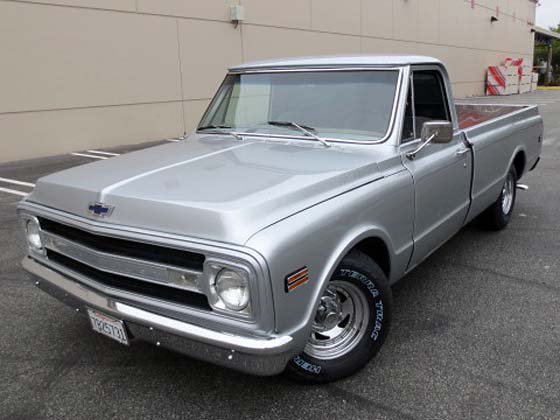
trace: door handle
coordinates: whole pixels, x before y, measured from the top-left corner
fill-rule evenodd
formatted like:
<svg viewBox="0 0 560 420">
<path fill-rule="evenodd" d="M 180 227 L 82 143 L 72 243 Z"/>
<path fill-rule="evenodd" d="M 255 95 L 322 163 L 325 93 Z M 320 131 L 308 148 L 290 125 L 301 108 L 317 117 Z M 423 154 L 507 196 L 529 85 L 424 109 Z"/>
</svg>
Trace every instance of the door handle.
<svg viewBox="0 0 560 420">
<path fill-rule="evenodd" d="M 459 150 L 456 153 L 457 156 L 462 156 L 466 154 L 471 150 L 467 148 L 464 148 Z"/>
</svg>

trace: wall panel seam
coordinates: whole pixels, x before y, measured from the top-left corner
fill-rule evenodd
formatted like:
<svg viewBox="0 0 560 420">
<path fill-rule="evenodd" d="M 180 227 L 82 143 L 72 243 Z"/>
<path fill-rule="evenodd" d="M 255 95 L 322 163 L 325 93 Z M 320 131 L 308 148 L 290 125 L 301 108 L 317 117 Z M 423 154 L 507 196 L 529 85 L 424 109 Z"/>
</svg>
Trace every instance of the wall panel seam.
<svg viewBox="0 0 560 420">
<path fill-rule="evenodd" d="M 231 24 L 229 20 L 221 19 L 215 19 L 207 17 L 189 16 L 176 15 L 163 13 L 155 13 L 130 10 L 115 9 L 87 6 L 82 6 L 67 4 L 60 4 L 23 0 L 0 0 L 0 3 L 8 3 L 32 5 L 40 7 L 66 8 L 71 9 L 77 9 L 102 12 L 144 16 L 151 16 L 172 19 L 179 19 L 200 21 L 209 22 L 227 23 Z"/>
<path fill-rule="evenodd" d="M 182 61 L 181 49 L 179 29 L 179 20 L 175 18 L 176 29 L 177 49 L 178 67 L 180 84 L 181 96 L 182 119 L 183 127 L 183 132 L 186 133 L 185 109 L 184 103 L 185 95 L 183 82 Z"/>
<path fill-rule="evenodd" d="M 498 50 L 479 48 L 457 45 L 441 43 L 437 43 L 400 38 L 389 38 L 366 35 L 361 35 L 319 30 L 310 30 L 302 28 L 278 26 L 266 24 L 245 23 L 242 25 L 249 27 L 256 27 L 280 29 L 292 30 L 313 33 L 317 33 L 357 38 L 358 37 L 372 39 L 377 39 L 387 41 L 410 43 L 424 45 L 440 46 L 454 48 L 471 50 L 510 54 L 530 54 L 530 52 L 511 51 L 503 50 Z"/>
<path fill-rule="evenodd" d="M 152 105 L 169 104 L 181 102 L 197 101 L 208 100 L 212 98 L 189 98 L 187 99 L 183 99 L 163 101 L 138 102 L 128 103 L 96 105 L 83 106 L 67 107 L 50 108 L 38 109 L 22 110 L 12 111 L 0 111 L 0 115 L 21 114 L 29 113 L 52 112 L 61 111 L 82 110 L 102 108 L 122 107 Z"/>
<path fill-rule="evenodd" d="M 513 15 L 515 14 L 508 13 L 503 9 L 499 8 L 499 14 L 502 15 L 507 16 L 516 20 L 520 22 L 527 23 L 527 21 L 528 20 L 517 17 L 517 14 Z M 497 11 L 496 10 L 478 2 L 475 2 L 475 5 L 483 9 L 493 12 Z M 467 1 L 469 0 L 464 0 Z"/>
<path fill-rule="evenodd" d="M 363 53 L 363 6 L 363 0 L 360 0 L 359 5 L 360 14 L 359 21 L 359 25 L 360 41 L 359 45 L 360 49 L 360 53 Z"/>
<path fill-rule="evenodd" d="M 239 27 L 240 44 L 241 60 L 243 62 L 245 62 L 244 40 L 244 37 L 243 24 L 240 24 Z"/>
<path fill-rule="evenodd" d="M 212 22 L 226 23 L 230 23 L 230 21 L 225 19 L 216 19 L 205 17 L 175 15 L 171 14 L 129 10 L 115 9 L 86 6 L 71 5 L 67 4 L 44 3 L 36 1 L 20 0 L 0 0 L 0 2 L 22 3 L 24 4 L 51 7 L 70 8 L 106 12 L 143 15 L 148 16 L 155 16 L 159 17 Z M 278 26 L 265 24 L 261 24 L 253 22 L 249 23 L 242 23 L 248 25 L 273 27 L 280 28 L 304 30 L 315 32 L 321 32 L 353 36 L 359 36 L 354 34 L 307 29 L 299 27 L 283 26 Z M 527 20 L 507 13 L 500 8 L 500 15 L 508 16 L 521 24 L 527 25 Z M 495 10 L 481 4 L 477 3 L 475 4 L 479 7 L 491 11 Z"/>
</svg>

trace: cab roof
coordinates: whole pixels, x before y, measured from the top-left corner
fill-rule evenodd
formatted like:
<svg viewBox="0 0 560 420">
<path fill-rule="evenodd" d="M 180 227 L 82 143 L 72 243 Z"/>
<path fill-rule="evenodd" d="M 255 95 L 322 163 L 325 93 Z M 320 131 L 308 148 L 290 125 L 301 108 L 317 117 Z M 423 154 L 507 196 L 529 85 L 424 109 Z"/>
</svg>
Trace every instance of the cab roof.
<svg viewBox="0 0 560 420">
<path fill-rule="evenodd" d="M 250 62 L 229 68 L 233 72 L 249 70 L 306 67 L 340 67 L 363 66 L 399 66 L 423 64 L 433 64 L 442 65 L 441 61 L 435 58 L 426 56 L 404 55 L 339 55 L 335 56 L 318 56 L 302 57 Z"/>
</svg>

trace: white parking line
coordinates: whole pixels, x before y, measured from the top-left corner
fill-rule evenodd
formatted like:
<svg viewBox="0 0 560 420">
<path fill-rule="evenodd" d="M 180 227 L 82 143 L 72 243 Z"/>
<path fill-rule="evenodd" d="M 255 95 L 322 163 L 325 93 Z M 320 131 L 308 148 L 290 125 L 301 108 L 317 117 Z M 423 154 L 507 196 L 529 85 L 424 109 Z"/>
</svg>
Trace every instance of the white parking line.
<svg viewBox="0 0 560 420">
<path fill-rule="evenodd" d="M 16 195 L 25 197 L 26 196 L 29 194 L 21 191 L 5 188 L 0 187 L 0 191 L 3 192 Z"/>
<path fill-rule="evenodd" d="M 26 182 L 10 179 L 0 177 L 0 182 L 10 183 L 10 184 L 26 186 L 31 187 L 35 187 L 35 184 L 27 182 Z"/>
<path fill-rule="evenodd" d="M 109 159 L 109 157 L 92 155 L 93 154 L 79 153 L 70 153 L 71 155 L 78 156 L 86 157 L 90 158 L 99 159 Z"/>
<path fill-rule="evenodd" d="M 107 152 L 103 151 L 93 150 L 87 150 L 88 153 L 92 153 L 97 154 L 111 156 L 118 156 L 121 154 L 117 153 Z"/>
</svg>

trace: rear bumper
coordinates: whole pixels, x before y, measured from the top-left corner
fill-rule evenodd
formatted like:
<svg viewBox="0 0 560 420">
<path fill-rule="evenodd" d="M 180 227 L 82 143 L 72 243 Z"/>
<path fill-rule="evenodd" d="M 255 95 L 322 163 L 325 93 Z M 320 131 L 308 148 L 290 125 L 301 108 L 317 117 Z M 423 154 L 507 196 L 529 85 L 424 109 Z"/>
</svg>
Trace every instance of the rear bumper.
<svg viewBox="0 0 560 420">
<path fill-rule="evenodd" d="M 293 341 L 291 336 L 278 336 L 267 338 L 249 337 L 229 334 L 208 329 L 143 310 L 119 301 L 93 290 L 60 273 L 42 265 L 27 256 L 22 263 L 24 269 L 31 274 L 36 285 L 47 293 L 84 314 L 87 308 L 93 308 L 119 319 L 124 320 L 133 340 L 138 339 L 156 344 L 202 360 L 248 373 L 259 375 L 273 375 L 282 372 L 293 353 Z"/>
</svg>

